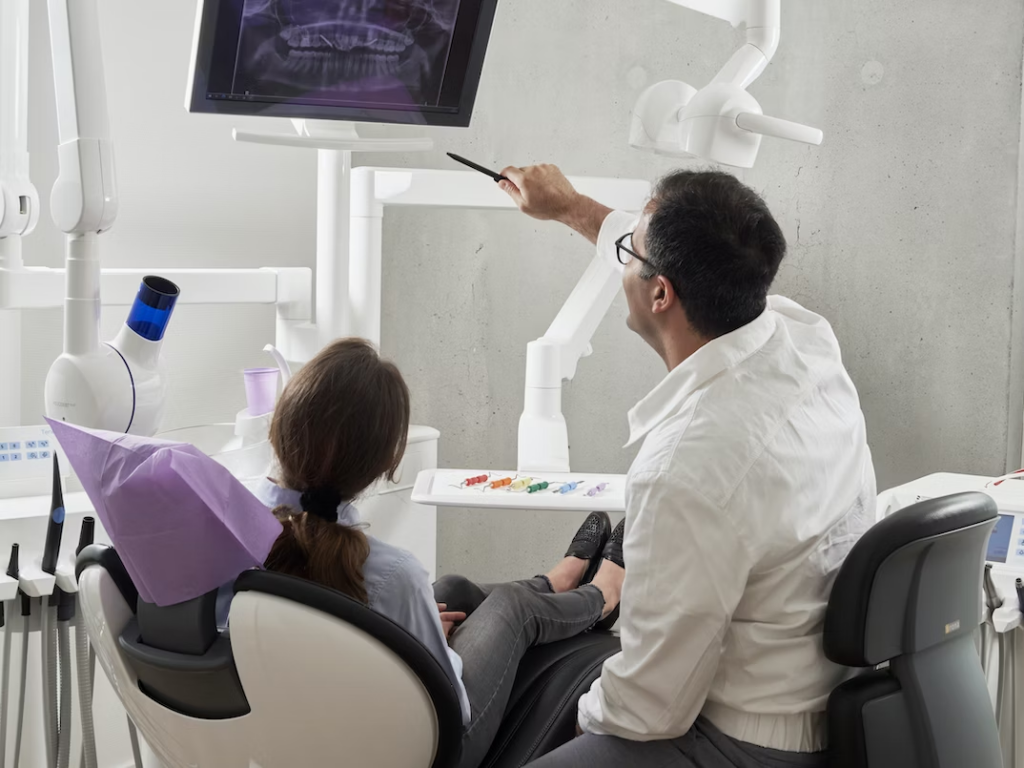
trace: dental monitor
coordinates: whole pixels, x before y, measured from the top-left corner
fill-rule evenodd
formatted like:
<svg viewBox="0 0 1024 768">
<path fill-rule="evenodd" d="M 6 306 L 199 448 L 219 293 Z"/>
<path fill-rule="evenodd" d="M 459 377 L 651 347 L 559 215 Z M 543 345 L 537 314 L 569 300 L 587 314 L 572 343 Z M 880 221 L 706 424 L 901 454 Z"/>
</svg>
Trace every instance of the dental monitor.
<svg viewBox="0 0 1024 768">
<path fill-rule="evenodd" d="M 191 112 L 463 127 L 469 126 L 497 0 L 199 0 L 186 106 Z"/>
</svg>

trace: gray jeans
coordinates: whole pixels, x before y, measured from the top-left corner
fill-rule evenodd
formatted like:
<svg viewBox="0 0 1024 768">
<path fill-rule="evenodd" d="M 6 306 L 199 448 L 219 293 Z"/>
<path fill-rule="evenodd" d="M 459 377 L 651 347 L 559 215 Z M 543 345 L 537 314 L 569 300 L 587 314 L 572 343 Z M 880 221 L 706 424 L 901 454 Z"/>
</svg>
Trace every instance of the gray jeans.
<svg viewBox="0 0 1024 768">
<path fill-rule="evenodd" d="M 470 617 L 450 635 L 449 645 L 461 656 L 463 664 L 462 678 L 471 706 L 472 719 L 465 732 L 460 768 L 477 768 L 483 761 L 500 727 L 521 659 L 529 647 L 563 640 L 589 630 L 600 618 L 605 604 L 600 590 L 591 585 L 556 595 L 545 577 L 497 585 L 477 585 L 461 577 L 449 576 L 441 579 L 433 586 L 437 603 L 446 603 L 449 611 L 465 611 Z"/>
<path fill-rule="evenodd" d="M 826 753 L 791 753 L 762 748 L 736 741 L 724 735 L 712 724 L 704 718 L 698 718 L 691 730 L 681 738 L 663 741 L 638 742 L 603 736 L 584 735 L 529 764 L 533 768 L 827 768 Z"/>
</svg>

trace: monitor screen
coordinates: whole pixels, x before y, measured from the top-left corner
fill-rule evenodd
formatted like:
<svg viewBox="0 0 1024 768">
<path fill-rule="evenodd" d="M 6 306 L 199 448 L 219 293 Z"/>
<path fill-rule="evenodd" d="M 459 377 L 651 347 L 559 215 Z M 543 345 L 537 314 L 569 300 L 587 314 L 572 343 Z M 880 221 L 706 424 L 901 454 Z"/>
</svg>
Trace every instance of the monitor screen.
<svg viewBox="0 0 1024 768">
<path fill-rule="evenodd" d="M 480 76 L 497 0 L 202 0 L 199 5 L 187 104 L 190 111 L 235 114 L 468 127 Z"/>
<path fill-rule="evenodd" d="M 1000 514 L 996 525 L 990 537 L 986 556 L 986 560 L 990 562 L 1005 563 L 1008 557 L 1014 525 L 1014 515 Z"/>
</svg>

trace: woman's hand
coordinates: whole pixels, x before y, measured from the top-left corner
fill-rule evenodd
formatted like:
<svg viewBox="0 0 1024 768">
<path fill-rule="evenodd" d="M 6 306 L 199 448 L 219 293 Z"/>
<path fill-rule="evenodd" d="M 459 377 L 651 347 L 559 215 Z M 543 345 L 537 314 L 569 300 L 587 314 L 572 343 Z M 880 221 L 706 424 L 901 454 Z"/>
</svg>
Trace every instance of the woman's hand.
<svg viewBox="0 0 1024 768">
<path fill-rule="evenodd" d="M 437 605 L 440 615 L 442 626 L 446 639 L 450 637 L 451 632 L 455 625 L 466 620 L 467 614 L 463 612 L 451 612 L 447 611 L 447 605 L 439 603 Z"/>
</svg>

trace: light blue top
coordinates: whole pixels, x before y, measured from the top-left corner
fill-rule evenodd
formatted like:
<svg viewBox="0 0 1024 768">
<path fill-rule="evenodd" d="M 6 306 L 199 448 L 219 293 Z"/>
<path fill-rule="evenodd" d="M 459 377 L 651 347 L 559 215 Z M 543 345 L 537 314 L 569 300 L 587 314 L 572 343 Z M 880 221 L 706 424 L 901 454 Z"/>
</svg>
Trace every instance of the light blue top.
<svg viewBox="0 0 1024 768">
<path fill-rule="evenodd" d="M 370 608 L 402 627 L 414 637 L 435 657 L 451 680 L 460 700 L 464 725 L 469 725 L 471 714 L 469 700 L 461 679 L 462 661 L 458 654 L 450 648 L 444 635 L 437 606 L 427 571 L 412 553 L 382 541 L 373 536 L 368 536 L 369 554 L 362 570 Z M 258 499 L 272 509 L 282 504 L 300 509 L 300 493 L 280 487 L 265 479 L 253 490 Z M 352 504 L 343 504 L 338 511 L 338 523 L 356 527 L 360 522 L 358 512 Z M 218 619 L 225 626 L 232 593 L 229 585 L 226 592 L 222 588 L 218 601 Z"/>
</svg>

